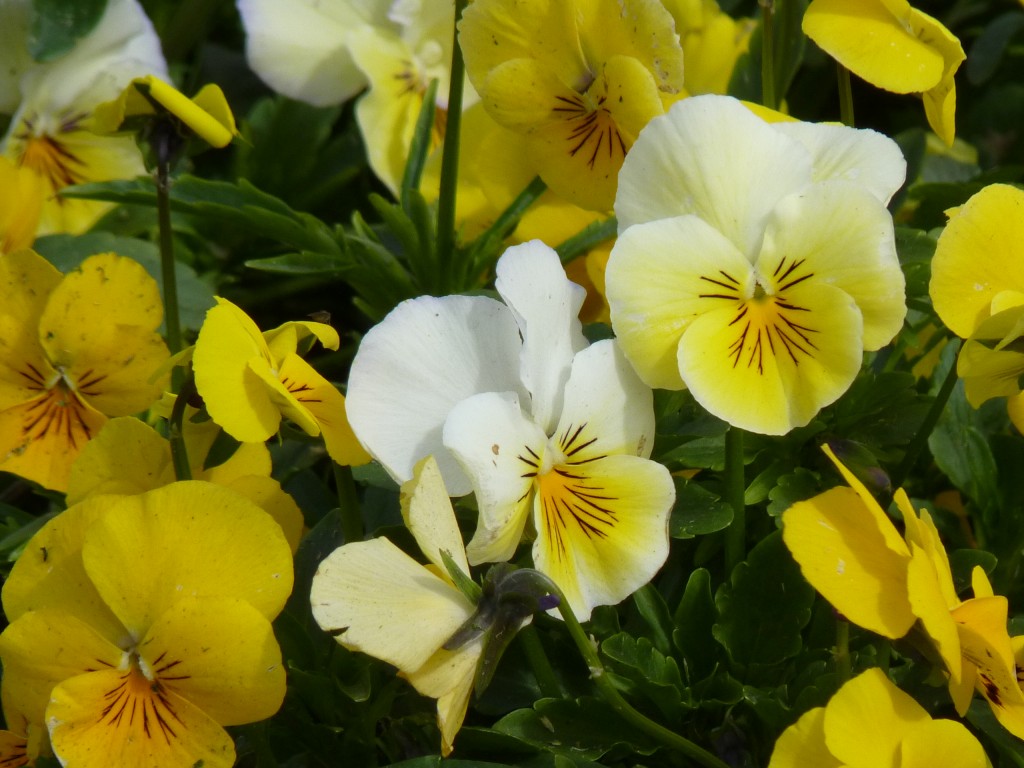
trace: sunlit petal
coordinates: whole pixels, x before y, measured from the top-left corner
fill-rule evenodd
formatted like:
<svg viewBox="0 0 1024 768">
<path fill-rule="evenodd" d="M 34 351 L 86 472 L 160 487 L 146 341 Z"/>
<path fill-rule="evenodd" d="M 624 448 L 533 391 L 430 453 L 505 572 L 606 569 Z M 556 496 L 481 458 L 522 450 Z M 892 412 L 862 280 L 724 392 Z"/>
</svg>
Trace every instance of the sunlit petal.
<svg viewBox="0 0 1024 768">
<path fill-rule="evenodd" d="M 402 673 L 421 694 L 437 699 L 437 721 L 441 736 L 441 749 L 443 757 L 451 753 L 454 739 L 464 720 L 473 686 L 477 665 L 481 655 L 483 639 L 478 638 L 453 651 L 440 649 L 422 666 L 413 673 Z"/>
<path fill-rule="evenodd" d="M 988 768 L 990 764 L 983 748 L 975 736 L 962 723 L 942 719 L 918 724 L 908 730 L 900 745 L 901 768 L 932 768 L 939 765 L 953 765 L 964 768 Z"/>
<path fill-rule="evenodd" d="M 824 723 L 825 719 L 825 707 L 816 707 L 804 713 L 799 720 L 784 731 L 775 744 L 768 768 L 807 768 L 811 766 L 818 768 L 842 768 L 842 763 L 832 755 L 825 743 Z"/>
<path fill-rule="evenodd" d="M 440 553 L 444 551 L 465 574 L 470 574 L 461 534 L 436 459 L 428 456 L 415 466 L 413 478 L 402 486 L 401 504 L 404 521 L 427 559 L 437 567 L 441 573 L 446 573 L 446 567 Z"/>
</svg>

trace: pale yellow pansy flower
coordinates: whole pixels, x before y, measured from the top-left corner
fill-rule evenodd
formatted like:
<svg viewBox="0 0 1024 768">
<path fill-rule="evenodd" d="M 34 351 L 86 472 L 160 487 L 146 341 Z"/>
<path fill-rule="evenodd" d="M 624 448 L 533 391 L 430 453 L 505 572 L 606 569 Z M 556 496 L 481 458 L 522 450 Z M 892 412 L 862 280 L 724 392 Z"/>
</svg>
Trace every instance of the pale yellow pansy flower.
<svg viewBox="0 0 1024 768">
<path fill-rule="evenodd" d="M 806 578 L 847 620 L 891 639 L 901 638 L 918 622 L 949 675 L 949 692 L 959 714 L 966 712 L 975 689 L 985 697 L 999 722 L 1013 734 L 1024 738 L 1024 695 L 1016 679 L 1012 645 L 1006 628 L 1008 609 L 1006 598 L 994 595 L 984 571 L 976 567 L 972 575 L 973 598 L 961 601 L 956 592 L 948 559 L 930 515 L 924 510 L 916 512 L 902 488 L 896 491 L 895 502 L 907 527 L 903 538 L 865 486 L 824 447 L 847 483 L 792 506 L 783 514 L 783 538 Z"/>
<path fill-rule="evenodd" d="M 824 407 L 843 395 L 860 370 L 864 351 L 884 347 L 901 328 L 905 314 L 904 281 L 896 253 L 892 221 L 885 205 L 904 180 L 905 164 L 896 143 L 878 133 L 839 126 L 791 122 L 766 123 L 733 98 L 709 95 L 684 99 L 648 125 L 623 164 L 615 207 L 620 231 L 605 273 L 612 324 L 624 352 L 646 385 L 670 389 L 688 388 L 702 407 L 737 427 L 765 434 L 783 434 L 810 421 Z"/>
<path fill-rule="evenodd" d="M 804 14 L 803 29 L 808 37 L 855 75 L 882 89 L 901 94 L 918 93 L 922 96 L 929 125 L 948 146 L 954 142 L 956 96 L 954 75 L 966 56 L 958 39 L 936 19 L 912 7 L 907 0 L 813 0 Z"/>
<path fill-rule="evenodd" d="M 347 543 L 333 552 L 320 565 L 314 577 L 310 597 L 313 615 L 318 624 L 347 648 L 360 651 L 390 663 L 422 694 L 437 699 L 437 717 L 443 755 L 448 755 L 465 716 L 484 640 L 480 635 L 455 650 L 445 650 L 444 645 L 473 615 L 477 607 L 454 585 L 441 554 L 445 552 L 464 574 L 469 574 L 469 564 L 441 472 L 432 456 L 418 462 L 409 481 L 403 484 L 401 502 L 403 517 L 429 564 L 422 566 L 385 538 Z"/>
<path fill-rule="evenodd" d="M 98 106 L 95 111 L 92 126 L 94 131 L 101 134 L 131 130 L 133 125 L 160 115 L 169 116 L 179 122 L 181 126 L 214 148 L 226 147 L 238 133 L 233 114 L 220 87 L 214 84 L 207 84 L 191 99 L 157 76 L 148 75 L 132 80 L 116 99 Z"/>
<path fill-rule="evenodd" d="M 960 768 L 988 768 L 990 764 L 982 746 L 966 727 L 955 721 L 933 718 L 914 699 L 894 685 L 881 669 L 872 668 L 847 681 L 824 706 L 811 709 L 785 731 L 777 741 L 767 768 L 929 768 L 940 765 L 954 765 Z"/>
<path fill-rule="evenodd" d="M 192 354 L 197 389 L 212 419 L 239 442 L 264 442 L 278 431 L 282 418 L 288 418 L 310 436 L 323 436 L 328 454 L 338 464 L 355 465 L 367 462 L 370 458 L 353 434 L 346 413 L 345 397 L 298 354 L 299 343 L 313 336 L 329 349 L 337 349 L 340 343 L 338 333 L 329 325 L 311 321 L 290 322 L 265 333 L 239 308 L 228 300 L 217 297 L 217 305 L 208 311 Z"/>
<path fill-rule="evenodd" d="M 58 192 L 66 186 L 88 182 L 132 178 L 146 172 L 140 152 L 130 137 L 98 136 L 90 130 L 93 111 L 97 105 L 115 97 L 133 77 L 151 74 L 167 77 L 159 39 L 137 0 L 111 0 L 95 28 L 82 38 L 65 54 L 49 62 L 33 62 L 27 51 L 31 3 L 20 0 L 0 5 L 0 27 L 8 33 L 4 62 L 10 65 L 0 69 L 0 109 L 13 111 L 12 122 L 0 144 L 0 152 L 19 165 L 33 170 L 39 177 L 42 208 L 38 234 L 61 232 L 81 233 L 111 207 L 110 203 L 58 197 Z"/>
<path fill-rule="evenodd" d="M 683 92 L 683 55 L 670 13 L 657 0 L 543 0 L 526 4 L 505 0 L 477 0 L 463 12 L 459 35 L 470 79 L 489 113 L 503 126 L 528 136 L 529 160 L 547 185 L 566 200 L 590 210 L 607 211 L 613 204 L 619 168 L 642 128 Z"/>
<path fill-rule="evenodd" d="M 160 395 L 167 377 L 154 377 L 169 353 L 157 331 L 164 314 L 157 284 L 138 262 L 110 253 L 89 257 L 75 270 L 64 276 L 38 254 L 26 250 L 0 257 L 0 290 L 5 298 L 0 317 L 0 470 L 15 473 L 54 490 L 66 491 L 71 465 L 83 447 L 110 417 L 135 414 L 147 409 Z"/>
<path fill-rule="evenodd" d="M 353 427 L 367 448 L 398 481 L 405 482 L 422 456 L 434 454 L 453 496 L 474 491 L 481 515 L 468 552 L 471 564 L 509 560 L 529 528 L 537 533 L 532 548 L 534 566 L 560 586 L 575 613 L 586 620 L 595 606 L 616 604 L 652 579 L 668 554 L 667 520 L 676 493 L 666 468 L 650 460 L 654 434 L 653 394 L 636 376 L 612 339 L 587 345 L 578 316 L 585 292 L 567 279 L 555 251 L 538 241 L 509 247 L 496 265 L 496 289 L 504 302 L 477 296 L 423 297 L 403 302 L 364 337 L 350 371 L 348 407 Z"/>
<path fill-rule="evenodd" d="M 224 727 L 264 719 L 276 712 L 285 694 L 285 672 L 270 622 L 282 608 L 292 586 L 291 553 L 278 525 L 262 510 L 235 493 L 207 482 L 187 481 L 131 497 L 95 497 L 55 517 L 30 540 L 3 588 L 3 604 L 11 623 L 0 637 L 5 696 L 17 702 L 31 722 L 45 719 L 55 755 L 65 764 L 88 768 L 112 765 L 154 765 L 190 768 L 200 760 L 207 766 L 229 768 L 234 762 L 234 744 Z"/>
</svg>

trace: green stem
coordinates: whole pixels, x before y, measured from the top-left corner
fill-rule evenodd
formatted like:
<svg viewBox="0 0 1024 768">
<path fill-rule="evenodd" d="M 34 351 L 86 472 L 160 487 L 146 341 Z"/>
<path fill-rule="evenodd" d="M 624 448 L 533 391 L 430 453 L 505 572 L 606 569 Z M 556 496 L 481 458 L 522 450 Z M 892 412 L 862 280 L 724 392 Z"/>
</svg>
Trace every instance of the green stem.
<svg viewBox="0 0 1024 768">
<path fill-rule="evenodd" d="M 958 348 L 957 357 L 952 363 L 943 384 L 921 426 L 908 446 L 903 460 L 891 478 L 891 484 L 894 489 L 901 487 L 923 450 L 931 433 L 938 421 L 958 380 L 957 370 Z M 959 339 L 952 343 L 960 344 Z"/>
<path fill-rule="evenodd" d="M 464 78 L 464 61 L 458 39 L 457 25 L 469 0 L 456 0 L 451 75 L 443 149 L 437 219 L 437 232 L 436 249 L 442 293 L 446 293 L 452 281 L 452 252 L 454 245 L 456 197 Z"/>
<path fill-rule="evenodd" d="M 836 644 L 834 657 L 841 684 L 849 680 L 851 676 L 851 659 L 849 647 L 850 627 L 850 623 L 843 618 L 837 616 L 836 623 Z"/>
<path fill-rule="evenodd" d="M 176 265 L 173 248 L 173 234 L 171 226 L 170 205 L 170 151 L 160 146 L 157 151 L 157 180 L 156 189 L 161 269 L 163 288 L 164 310 L 167 341 L 171 353 L 176 355 L 183 347 L 180 323 L 176 276 Z M 164 143 L 158 138 L 159 143 Z"/>
<path fill-rule="evenodd" d="M 194 375 L 190 373 L 185 378 L 179 390 L 172 409 L 168 425 L 168 436 L 176 480 L 192 480 L 192 475 L 183 433 L 183 424 L 188 398 L 196 392 Z"/>
<path fill-rule="evenodd" d="M 840 107 L 840 114 L 842 123 L 853 128 L 855 124 L 854 115 L 854 110 L 850 72 L 843 65 L 837 62 L 836 64 L 837 70 L 838 88 Z"/>
<path fill-rule="evenodd" d="M 627 723 L 650 736 L 668 748 L 675 750 L 708 768 L 730 768 L 727 764 L 703 748 L 671 730 L 651 720 L 631 706 L 616 689 L 597 653 L 594 645 L 580 624 L 564 596 L 555 584 L 548 579 L 550 591 L 560 599 L 558 609 L 572 638 L 589 669 L 591 678 L 603 697 Z"/>
<path fill-rule="evenodd" d="M 500 244 L 513 232 L 527 209 L 547 190 L 547 186 L 539 177 L 535 177 L 517 196 L 488 229 L 478 237 L 472 248 L 466 265 L 467 273 L 460 275 L 460 288 L 468 288 L 476 284 L 472 282 L 478 276 L 489 271 L 496 259 Z"/>
<path fill-rule="evenodd" d="M 341 522 L 341 528 L 344 544 L 362 540 L 364 532 L 362 517 L 354 480 L 350 467 L 334 463 L 333 468 Z"/>
<path fill-rule="evenodd" d="M 774 8 L 775 0 L 759 0 L 759 4 L 762 10 L 762 66 L 761 70 L 762 80 L 762 101 L 763 105 L 773 110 L 778 108 L 775 85 L 774 58 Z"/>
<path fill-rule="evenodd" d="M 725 488 L 726 500 L 733 510 L 733 520 L 725 532 L 725 546 L 726 572 L 731 573 L 737 564 L 743 561 L 746 555 L 746 530 L 743 431 L 735 427 L 730 427 L 725 436 Z"/>
<path fill-rule="evenodd" d="M 518 636 L 543 696 L 550 698 L 562 698 L 564 694 L 536 631 L 535 626 L 531 624 L 520 630 Z"/>
</svg>

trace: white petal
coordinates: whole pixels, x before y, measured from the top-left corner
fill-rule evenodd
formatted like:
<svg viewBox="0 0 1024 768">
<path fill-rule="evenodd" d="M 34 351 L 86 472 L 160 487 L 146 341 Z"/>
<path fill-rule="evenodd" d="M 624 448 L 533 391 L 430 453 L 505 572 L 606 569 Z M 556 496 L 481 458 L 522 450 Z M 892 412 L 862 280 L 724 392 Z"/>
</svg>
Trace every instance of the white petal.
<svg viewBox="0 0 1024 768">
<path fill-rule="evenodd" d="M 593 437 L 595 441 L 568 458 L 573 461 L 593 456 L 624 453 L 649 458 L 653 446 L 655 423 L 652 389 L 641 381 L 614 340 L 603 340 L 576 354 L 565 393 L 565 404 L 556 434 L 561 435 L 581 430 L 586 443 Z"/>
<path fill-rule="evenodd" d="M 467 554 L 471 563 L 503 561 L 510 558 L 519 544 L 528 515 L 526 502 L 548 437 L 522 413 L 518 397 L 512 393 L 485 393 L 465 400 L 453 409 L 444 427 L 444 443 L 458 459 L 463 468 L 472 480 L 480 515 L 478 527 L 467 548 Z"/>
<path fill-rule="evenodd" d="M 363 652 L 392 664 L 407 673 L 419 669 L 473 613 L 474 607 L 459 591 L 410 558 L 387 539 L 380 538 L 369 541 L 347 544 L 337 549 L 322 562 L 313 579 L 310 598 L 314 620 L 346 647 Z"/>
<path fill-rule="evenodd" d="M 406 524 L 424 555 L 443 573 L 447 572 L 440 552 L 445 550 L 464 573 L 469 575 L 469 568 L 461 535 L 447 491 L 436 460 L 431 456 L 420 461 L 416 466 L 413 478 L 402 486 L 401 505 Z"/>
<path fill-rule="evenodd" d="M 532 396 L 531 413 L 535 422 L 548 434 L 553 429 L 561 409 L 563 393 L 573 356 L 587 344 L 578 315 L 586 294 L 585 289 L 567 279 L 556 252 L 538 239 L 507 249 L 496 265 L 496 289 L 512 311 L 523 338 L 521 378 Z"/>
<path fill-rule="evenodd" d="M 246 55 L 251 68 L 271 87 L 284 95 L 318 106 L 340 104 L 365 86 L 366 80 L 351 58 L 346 42 L 350 32 L 373 20 L 368 10 L 346 0 L 297 0 L 285 3 L 278 0 L 238 0 L 237 4 L 247 36 Z"/>
<path fill-rule="evenodd" d="M 889 137 L 869 129 L 857 129 L 840 125 L 817 124 L 804 122 L 780 122 L 772 125 L 775 129 L 800 142 L 813 156 L 813 181 L 842 179 L 862 185 L 886 205 L 903 183 L 906 175 L 906 162 L 898 145 Z"/>
<path fill-rule="evenodd" d="M 679 100 L 666 115 L 652 119 L 641 133 L 623 163 L 615 205 L 620 232 L 637 223 L 687 214 L 696 214 L 723 234 L 752 262 L 759 247 L 766 217 L 780 198 L 808 184 L 812 176 L 811 156 L 798 142 L 779 133 L 731 97 L 706 95 Z"/>
<path fill-rule="evenodd" d="M 0 112 L 11 115 L 16 111 L 21 98 L 21 76 L 33 63 L 26 44 L 28 39 L 31 5 L 26 2 L 0 2 Z"/>
<path fill-rule="evenodd" d="M 358 439 L 400 484 L 412 477 L 414 464 L 426 455 L 435 455 L 450 495 L 466 495 L 471 489 L 470 482 L 441 442 L 442 427 L 451 409 L 461 401 L 479 392 L 514 391 L 526 396 L 519 379 L 520 336 L 515 321 L 505 305 L 489 298 L 452 296 L 442 298 L 424 297 L 403 302 L 366 334 L 352 364 L 346 402 L 348 417 Z"/>
</svg>

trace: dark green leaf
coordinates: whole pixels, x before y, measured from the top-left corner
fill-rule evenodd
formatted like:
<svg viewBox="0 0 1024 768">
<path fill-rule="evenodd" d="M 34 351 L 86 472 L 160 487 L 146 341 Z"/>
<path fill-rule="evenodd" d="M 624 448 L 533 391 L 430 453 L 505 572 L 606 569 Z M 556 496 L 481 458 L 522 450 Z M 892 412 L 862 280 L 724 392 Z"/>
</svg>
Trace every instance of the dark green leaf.
<svg viewBox="0 0 1024 768">
<path fill-rule="evenodd" d="M 667 605 L 663 597 L 653 583 L 649 583 L 634 592 L 633 599 L 638 611 L 650 630 L 650 636 L 658 650 L 663 654 L 671 653 L 671 642 L 670 638 L 673 628 L 673 621 Z"/>
<path fill-rule="evenodd" d="M 976 549 L 958 549 L 948 553 L 948 556 L 956 590 L 958 594 L 969 593 L 971 582 L 971 575 L 974 568 L 979 565 L 989 576 L 994 571 L 998 563 L 996 556 L 984 550 Z"/>
<path fill-rule="evenodd" d="M 265 258 L 249 260 L 244 263 L 246 267 L 260 271 L 293 275 L 318 275 L 328 277 L 338 277 L 345 273 L 347 266 L 346 261 L 337 255 L 321 253 L 305 252 L 300 252 Z"/>
<path fill-rule="evenodd" d="M 979 85 L 987 81 L 994 75 L 1005 55 L 1011 39 L 1024 27 L 1024 13 L 1014 10 L 1000 15 L 991 20 L 971 46 L 965 66 L 965 70 L 968 81 L 973 85 Z"/>
<path fill-rule="evenodd" d="M 937 241 L 935 237 L 921 230 L 898 226 L 895 230 L 895 240 L 900 261 L 906 280 L 906 296 L 919 298 L 928 296 L 928 286 L 930 279 L 930 265 Z"/>
<path fill-rule="evenodd" d="M 777 517 L 795 503 L 813 497 L 820 489 L 817 474 L 798 466 L 793 473 L 780 476 L 776 485 L 769 493 L 770 502 L 767 510 L 770 515 Z"/>
<path fill-rule="evenodd" d="M 731 523 L 733 516 L 732 508 L 717 495 L 707 490 L 694 480 L 688 480 L 678 476 L 673 477 L 676 488 L 676 502 L 670 518 L 670 535 L 675 538 L 692 538 L 698 535 L 710 534 L 725 529 Z"/>
<path fill-rule="evenodd" d="M 675 629 L 673 633 L 673 643 L 683 656 L 684 670 L 690 683 L 706 678 L 712 671 L 720 654 L 720 647 L 714 640 L 712 628 L 718 617 L 711 590 L 709 571 L 700 567 L 691 573 L 684 592 L 674 616 Z"/>
<path fill-rule="evenodd" d="M 684 704 L 685 687 L 675 659 L 658 651 L 646 637 L 634 638 L 624 632 L 606 639 L 601 645 L 601 651 L 610 662 L 613 671 L 628 678 L 633 684 L 633 694 L 641 694 L 651 700 L 666 719 L 673 722 L 682 717 L 689 703 L 688 698 Z"/>
<path fill-rule="evenodd" d="M 997 502 L 999 496 L 996 463 L 979 414 L 967 403 L 961 380 L 956 386 L 938 423 L 929 438 L 928 445 L 937 464 L 955 486 L 983 509 Z"/>
<path fill-rule="evenodd" d="M 741 664 L 775 664 L 795 656 L 801 649 L 801 631 L 810 619 L 815 591 L 806 581 L 782 540 L 781 531 L 776 531 L 759 543 L 750 553 L 746 561 L 736 566 L 729 582 L 719 588 L 715 600 L 720 619 L 713 627 L 714 637 L 726 648 L 733 660 Z"/>
<path fill-rule="evenodd" d="M 28 42 L 28 50 L 36 62 L 49 62 L 68 52 L 83 37 L 94 29 L 102 17 L 107 5 L 107 0 L 32 0 L 32 19 Z M 13 44 L 9 40 L 5 45 Z"/>
</svg>

